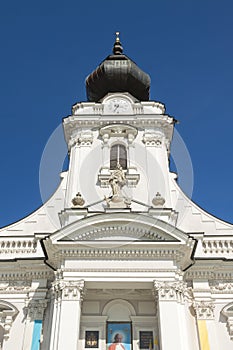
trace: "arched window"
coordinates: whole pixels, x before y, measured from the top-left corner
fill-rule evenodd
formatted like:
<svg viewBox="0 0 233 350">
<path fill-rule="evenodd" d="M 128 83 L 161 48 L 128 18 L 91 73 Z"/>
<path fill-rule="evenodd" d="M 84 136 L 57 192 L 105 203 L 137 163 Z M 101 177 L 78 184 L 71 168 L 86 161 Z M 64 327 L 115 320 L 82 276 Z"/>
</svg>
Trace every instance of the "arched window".
<svg viewBox="0 0 233 350">
<path fill-rule="evenodd" d="M 117 168 L 117 164 L 120 164 L 123 169 L 127 169 L 127 153 L 126 148 L 124 145 L 120 144 L 116 144 L 112 146 L 110 152 L 110 169 L 112 170 Z"/>
</svg>

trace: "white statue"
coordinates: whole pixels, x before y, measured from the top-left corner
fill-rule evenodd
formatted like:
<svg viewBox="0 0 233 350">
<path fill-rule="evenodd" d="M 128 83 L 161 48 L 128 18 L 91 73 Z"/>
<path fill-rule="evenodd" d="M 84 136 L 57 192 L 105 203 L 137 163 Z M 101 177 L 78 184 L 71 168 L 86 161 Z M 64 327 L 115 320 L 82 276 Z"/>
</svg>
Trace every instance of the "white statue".
<svg viewBox="0 0 233 350">
<path fill-rule="evenodd" d="M 109 179 L 109 183 L 111 187 L 112 191 L 112 200 L 115 198 L 120 198 L 122 199 L 121 189 L 124 184 L 125 184 L 126 180 L 124 172 L 120 164 L 118 162 L 116 170 L 113 171 Z"/>
</svg>

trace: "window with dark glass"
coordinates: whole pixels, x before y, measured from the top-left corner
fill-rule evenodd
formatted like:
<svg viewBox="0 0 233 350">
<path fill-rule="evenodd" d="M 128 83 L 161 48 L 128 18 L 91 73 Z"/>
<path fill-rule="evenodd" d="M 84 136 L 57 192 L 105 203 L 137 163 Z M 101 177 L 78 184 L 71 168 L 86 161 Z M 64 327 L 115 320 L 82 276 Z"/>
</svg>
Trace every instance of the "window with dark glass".
<svg viewBox="0 0 233 350">
<path fill-rule="evenodd" d="M 117 144 L 111 147 L 110 154 L 110 169 L 112 170 L 117 168 L 117 164 L 120 164 L 123 169 L 127 169 L 127 153 L 125 145 Z"/>
</svg>

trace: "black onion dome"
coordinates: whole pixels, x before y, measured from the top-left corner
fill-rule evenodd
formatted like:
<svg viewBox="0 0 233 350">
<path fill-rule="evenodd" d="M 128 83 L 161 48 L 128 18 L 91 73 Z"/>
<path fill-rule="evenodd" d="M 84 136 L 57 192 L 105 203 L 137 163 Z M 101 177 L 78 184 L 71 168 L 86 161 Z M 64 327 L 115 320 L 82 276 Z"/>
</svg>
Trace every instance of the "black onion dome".
<svg viewBox="0 0 233 350">
<path fill-rule="evenodd" d="M 149 75 L 142 71 L 130 58 L 123 54 L 123 48 L 120 42 L 118 31 L 116 34 L 116 40 L 113 49 L 113 54 L 108 56 L 86 79 L 86 89 L 88 101 L 97 102 L 103 98 L 107 93 L 116 92 L 128 92 L 136 98 L 141 101 L 149 100 L 150 80 Z"/>
</svg>

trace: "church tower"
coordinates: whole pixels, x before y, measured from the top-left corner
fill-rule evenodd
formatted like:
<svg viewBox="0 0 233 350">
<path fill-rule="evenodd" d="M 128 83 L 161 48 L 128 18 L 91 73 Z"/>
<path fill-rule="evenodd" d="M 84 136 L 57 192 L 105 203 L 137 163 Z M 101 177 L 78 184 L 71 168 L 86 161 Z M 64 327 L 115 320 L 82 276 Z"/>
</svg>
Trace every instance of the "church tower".
<svg viewBox="0 0 233 350">
<path fill-rule="evenodd" d="M 113 51 L 86 79 L 87 102 L 79 102 L 73 106 L 71 115 L 63 119 L 64 133 L 69 155 L 69 168 L 61 174 L 62 181 L 53 196 L 38 210 L 26 218 L 0 230 L 1 257 L 0 278 L 0 305 L 1 309 L 0 332 L 0 349 L 11 350 L 18 348 L 24 350 L 83 350 L 87 349 L 128 350 L 227 350 L 232 348 L 233 328 L 233 275 L 232 271 L 233 247 L 233 226 L 214 217 L 202 210 L 185 195 L 177 184 L 177 176 L 169 169 L 170 149 L 176 120 L 167 114 L 163 103 L 150 100 L 150 77 L 125 54 L 117 32 Z"/>
</svg>

